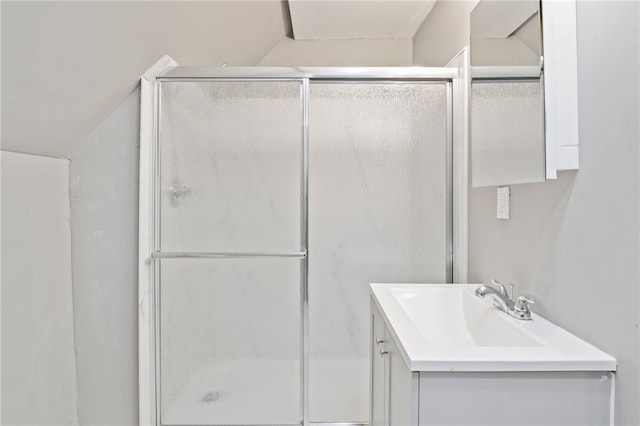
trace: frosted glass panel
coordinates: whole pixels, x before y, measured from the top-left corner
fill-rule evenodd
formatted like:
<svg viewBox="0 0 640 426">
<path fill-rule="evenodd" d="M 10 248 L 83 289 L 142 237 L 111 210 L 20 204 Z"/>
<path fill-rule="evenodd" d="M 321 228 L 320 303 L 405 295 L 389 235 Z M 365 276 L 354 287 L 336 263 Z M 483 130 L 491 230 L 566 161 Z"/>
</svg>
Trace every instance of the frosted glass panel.
<svg viewBox="0 0 640 426">
<path fill-rule="evenodd" d="M 471 139 L 471 160 L 472 183 L 474 187 L 537 182 L 545 181 L 545 157 L 542 87 L 540 80 L 524 81 L 473 82 L 472 86 Z"/>
<path fill-rule="evenodd" d="M 288 259 L 262 259 L 202 260 L 167 259 L 161 263 L 161 293 L 160 342 L 161 366 L 161 422 L 165 425 L 296 424 L 300 422 L 300 260 Z"/>
<path fill-rule="evenodd" d="M 362 422 L 368 419 L 368 380 L 369 304 L 368 283 L 373 282 L 444 282 L 446 278 L 446 185 L 445 181 L 447 120 L 446 87 L 444 83 L 367 83 L 351 84 L 317 83 L 310 86 L 310 239 L 309 278 L 310 294 L 310 419 L 317 422 L 344 421 Z"/>
<path fill-rule="evenodd" d="M 161 178 L 161 250 L 166 251 L 298 251 L 300 244 L 300 196 L 302 129 L 301 86 L 299 82 L 163 82 L 161 88 L 160 134 Z"/>
</svg>

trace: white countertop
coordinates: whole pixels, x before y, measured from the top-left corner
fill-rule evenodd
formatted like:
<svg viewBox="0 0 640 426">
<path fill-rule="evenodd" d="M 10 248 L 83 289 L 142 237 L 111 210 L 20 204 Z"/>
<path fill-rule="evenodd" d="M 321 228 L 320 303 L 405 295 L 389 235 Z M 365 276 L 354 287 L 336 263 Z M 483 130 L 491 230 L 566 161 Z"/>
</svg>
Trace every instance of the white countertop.
<svg viewBox="0 0 640 426">
<path fill-rule="evenodd" d="M 410 371 L 616 371 L 616 359 L 534 313 L 530 321 L 515 319 L 493 307 L 490 297 L 481 298 L 474 295 L 474 290 L 482 284 L 376 284 L 370 284 L 372 299 L 381 311 L 388 328 L 398 344 L 400 351 Z"/>
</svg>

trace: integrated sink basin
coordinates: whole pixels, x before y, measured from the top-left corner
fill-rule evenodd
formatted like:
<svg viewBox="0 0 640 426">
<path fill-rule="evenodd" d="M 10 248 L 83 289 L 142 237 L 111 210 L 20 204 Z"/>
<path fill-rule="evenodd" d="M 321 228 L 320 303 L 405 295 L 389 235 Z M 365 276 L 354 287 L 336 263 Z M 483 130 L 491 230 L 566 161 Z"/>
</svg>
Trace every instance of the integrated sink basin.
<svg viewBox="0 0 640 426">
<path fill-rule="evenodd" d="M 372 299 L 384 317 L 406 363 L 411 371 L 616 371 L 616 359 L 534 313 L 530 321 L 518 320 L 495 308 L 490 298 L 479 298 L 473 293 L 481 284 L 371 284 Z"/>
<path fill-rule="evenodd" d="M 395 288 L 390 292 L 402 308 L 405 314 L 413 320 L 414 325 L 422 335 L 428 344 L 441 347 L 467 347 L 500 346 L 505 347 L 540 346 L 540 342 L 527 333 L 515 323 L 514 319 L 505 315 L 500 315 L 495 309 L 491 309 L 476 296 L 466 288 L 448 286 L 446 287 L 435 287 L 414 289 Z"/>
</svg>

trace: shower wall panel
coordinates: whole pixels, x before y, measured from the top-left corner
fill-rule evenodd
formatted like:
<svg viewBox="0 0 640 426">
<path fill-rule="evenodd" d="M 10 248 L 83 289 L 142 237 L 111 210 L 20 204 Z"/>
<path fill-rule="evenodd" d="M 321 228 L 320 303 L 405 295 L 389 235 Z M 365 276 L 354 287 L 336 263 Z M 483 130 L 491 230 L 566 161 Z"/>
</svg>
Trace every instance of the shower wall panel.
<svg viewBox="0 0 640 426">
<path fill-rule="evenodd" d="M 310 419 L 314 422 L 346 421 L 363 422 L 368 419 L 369 333 L 368 284 L 372 282 L 446 282 L 446 202 L 447 92 L 445 83 L 311 83 L 309 113 L 310 155 L 309 226 L 310 372 Z"/>
</svg>

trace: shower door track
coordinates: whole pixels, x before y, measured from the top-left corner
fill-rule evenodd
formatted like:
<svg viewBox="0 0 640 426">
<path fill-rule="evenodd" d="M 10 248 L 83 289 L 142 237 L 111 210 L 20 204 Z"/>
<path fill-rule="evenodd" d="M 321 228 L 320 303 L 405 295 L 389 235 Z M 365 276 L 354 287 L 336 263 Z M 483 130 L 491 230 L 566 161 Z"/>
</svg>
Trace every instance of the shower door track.
<svg viewBox="0 0 640 426">
<path fill-rule="evenodd" d="M 280 67 L 171 67 L 169 62 L 167 68 L 150 76 L 144 75 L 141 80 L 141 108 L 139 238 L 139 371 L 140 425 L 161 426 L 160 413 L 159 338 L 159 286 L 157 282 L 159 274 L 159 263 L 155 260 L 184 258 L 201 259 L 258 258 L 297 258 L 301 260 L 300 304 L 301 324 L 300 338 L 301 342 L 301 419 L 298 425 L 353 426 L 367 424 L 348 422 L 310 422 L 308 392 L 309 376 L 308 232 L 309 140 L 308 94 L 310 82 L 314 81 L 355 83 L 362 82 L 377 82 L 394 83 L 445 82 L 447 86 L 447 148 L 446 169 L 447 213 L 446 236 L 447 282 L 452 282 L 454 262 L 453 235 L 454 229 L 452 204 L 453 192 L 452 181 L 453 97 L 452 84 L 458 76 L 458 68 L 389 67 L 361 68 L 307 67 L 288 68 Z M 159 245 L 159 156 L 158 152 L 159 134 L 159 84 L 163 81 L 296 81 L 301 83 L 302 132 L 301 232 L 300 251 L 296 252 L 161 252 Z"/>
</svg>

